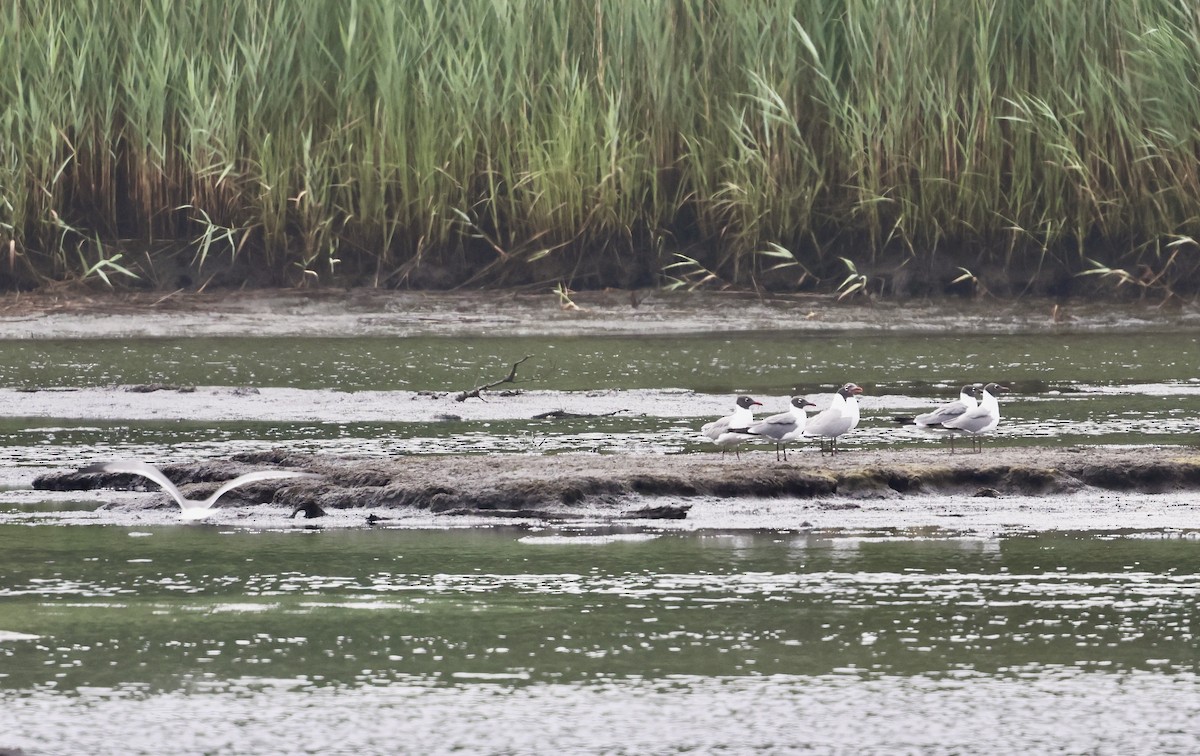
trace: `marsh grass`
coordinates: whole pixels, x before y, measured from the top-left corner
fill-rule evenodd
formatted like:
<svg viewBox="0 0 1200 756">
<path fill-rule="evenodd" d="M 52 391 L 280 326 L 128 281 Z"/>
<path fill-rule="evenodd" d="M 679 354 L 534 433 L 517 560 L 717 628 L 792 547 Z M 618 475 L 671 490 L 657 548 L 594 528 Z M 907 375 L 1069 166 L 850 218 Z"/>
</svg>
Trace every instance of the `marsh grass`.
<svg viewBox="0 0 1200 756">
<path fill-rule="evenodd" d="M 945 264 L 950 275 L 991 266 L 1018 272 L 1047 261 L 1077 272 L 1145 267 L 1177 277 L 1195 275 L 1194 243 L 1200 234 L 1200 18 L 1184 0 L 1005 2 L 998 0 L 806 0 L 746 3 L 741 0 L 465 0 L 451 3 L 335 0 L 181 3 L 162 0 L 17 0 L 0 6 L 0 133 L 0 243 L 13 245 L 4 272 L 16 280 L 133 273 L 125 263 L 152 259 L 164 241 L 182 245 L 203 269 L 242 263 L 289 283 L 349 276 L 378 285 L 523 283 L 823 286 L 833 292 L 847 275 L 886 260 Z"/>
</svg>

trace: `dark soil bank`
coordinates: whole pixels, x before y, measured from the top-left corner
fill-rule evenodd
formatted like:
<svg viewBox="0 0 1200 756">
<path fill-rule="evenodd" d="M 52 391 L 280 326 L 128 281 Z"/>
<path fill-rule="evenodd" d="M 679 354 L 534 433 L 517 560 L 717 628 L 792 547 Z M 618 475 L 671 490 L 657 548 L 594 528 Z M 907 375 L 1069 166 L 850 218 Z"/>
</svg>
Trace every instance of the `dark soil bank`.
<svg viewBox="0 0 1200 756">
<path fill-rule="evenodd" d="M 331 509 L 423 510 L 435 513 L 559 518 L 585 509 L 618 517 L 681 517 L 687 513 L 686 497 L 788 497 L 822 500 L 832 509 L 852 505 L 855 499 L 939 495 L 969 496 L 1048 495 L 1073 492 L 1086 487 L 1151 494 L 1200 488 L 1200 455 L 1180 447 L 1096 448 L 988 448 L 981 455 L 922 450 L 855 451 L 832 457 L 800 452 L 788 462 L 777 462 L 771 452 L 744 452 L 740 458 L 715 454 L 666 456 L 567 455 L 411 456 L 398 459 L 338 459 L 276 451 L 239 455 L 230 461 L 168 465 L 163 470 L 193 499 L 210 495 L 218 482 L 255 469 L 282 467 L 319 473 L 319 479 L 263 481 L 240 488 L 223 497 L 218 507 L 268 502 L 314 516 Z M 37 478 L 33 486 L 47 491 L 142 486 L 145 482 L 128 475 L 53 472 Z M 175 507 L 165 495 L 121 507 Z M 679 506 L 649 507 L 646 496 L 680 497 Z"/>
</svg>

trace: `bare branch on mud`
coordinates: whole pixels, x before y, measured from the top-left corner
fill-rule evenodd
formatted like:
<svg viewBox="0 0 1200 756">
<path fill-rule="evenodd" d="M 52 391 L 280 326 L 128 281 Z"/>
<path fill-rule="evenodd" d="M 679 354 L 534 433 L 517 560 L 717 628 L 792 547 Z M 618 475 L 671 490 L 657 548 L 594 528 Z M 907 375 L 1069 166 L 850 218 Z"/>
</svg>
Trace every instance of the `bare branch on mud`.
<svg viewBox="0 0 1200 756">
<path fill-rule="evenodd" d="M 480 393 L 506 383 L 515 383 L 517 368 L 523 363 L 532 357 L 532 355 L 527 355 L 513 364 L 508 375 L 500 380 L 478 386 L 468 391 L 461 392 L 453 397 L 456 402 L 462 402 L 469 398 L 478 398 L 485 401 Z"/>
<path fill-rule="evenodd" d="M 588 418 L 610 417 L 629 410 L 622 409 L 604 413 L 575 413 L 560 409 L 537 414 L 531 417 L 534 419 L 565 419 Z"/>
<path fill-rule="evenodd" d="M 196 390 L 195 386 L 187 385 L 160 383 L 150 383 L 148 384 L 135 384 L 122 386 L 121 389 L 127 392 L 134 393 L 150 393 L 158 391 L 175 391 L 181 393 L 194 393 Z"/>
</svg>

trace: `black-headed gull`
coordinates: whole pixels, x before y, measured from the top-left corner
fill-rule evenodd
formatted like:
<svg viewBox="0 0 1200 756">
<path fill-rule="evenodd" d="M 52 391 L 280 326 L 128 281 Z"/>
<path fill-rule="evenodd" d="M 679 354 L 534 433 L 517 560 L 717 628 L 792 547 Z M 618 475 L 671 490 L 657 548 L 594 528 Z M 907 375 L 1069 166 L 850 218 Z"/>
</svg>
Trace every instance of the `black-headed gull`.
<svg viewBox="0 0 1200 756">
<path fill-rule="evenodd" d="M 181 518 L 187 520 L 199 520 L 212 513 L 212 506 L 222 495 L 235 488 L 252 482 L 271 479 L 320 477 L 313 473 L 278 470 L 265 470 L 248 473 L 237 477 L 224 483 L 206 500 L 194 500 L 184 497 L 177 487 L 157 468 L 145 462 L 130 460 L 97 463 L 79 470 L 80 473 L 125 473 L 139 475 L 159 484 L 181 507 Z"/>
<path fill-rule="evenodd" d="M 863 393 L 863 389 L 852 383 L 848 383 L 842 388 L 852 389 L 845 399 L 847 410 L 850 416 L 851 423 L 850 430 L 852 430 L 858 426 L 860 419 L 860 409 L 857 397 L 858 394 Z M 853 389 L 857 389 L 856 393 Z"/>
<path fill-rule="evenodd" d="M 786 444 L 802 437 L 807 419 L 806 407 L 817 406 L 803 397 L 793 397 L 790 401 L 791 407 L 788 411 L 770 416 L 761 421 L 750 426 L 747 430 L 750 435 L 758 436 L 775 443 L 777 461 L 782 451 L 782 459 L 786 461 L 787 457 Z"/>
<path fill-rule="evenodd" d="M 997 395 L 1009 391 L 1008 388 L 995 383 L 989 383 L 981 388 L 975 387 L 976 395 L 981 399 L 977 406 L 969 408 L 958 416 L 940 423 L 940 427 L 953 431 L 960 431 L 972 435 L 972 449 L 977 452 L 982 452 L 982 434 L 988 433 L 996 428 L 1001 418 Z"/>
<path fill-rule="evenodd" d="M 968 384 L 961 387 L 958 399 L 945 403 L 926 413 L 916 416 L 912 421 L 919 429 L 948 434 L 952 453 L 954 448 L 954 429 L 944 427 L 944 423 L 959 417 L 978 405 L 975 394 L 980 384 Z"/>
<path fill-rule="evenodd" d="M 715 444 L 721 447 L 723 455 L 728 447 L 735 447 L 744 442 L 749 438 L 746 431 L 753 422 L 753 413 L 751 408 L 755 406 L 761 406 L 761 403 L 748 396 L 742 396 L 737 399 L 735 412 L 702 426 L 701 433 Z"/>
<path fill-rule="evenodd" d="M 852 429 L 858 422 L 857 401 L 852 405 L 846 400 L 862 393 L 863 389 L 853 383 L 847 383 L 838 390 L 828 408 L 808 420 L 803 435 L 820 439 L 822 455 L 826 450 L 825 440 L 829 441 L 829 452 L 832 454 L 837 452 L 836 444 L 837 438 Z"/>
</svg>

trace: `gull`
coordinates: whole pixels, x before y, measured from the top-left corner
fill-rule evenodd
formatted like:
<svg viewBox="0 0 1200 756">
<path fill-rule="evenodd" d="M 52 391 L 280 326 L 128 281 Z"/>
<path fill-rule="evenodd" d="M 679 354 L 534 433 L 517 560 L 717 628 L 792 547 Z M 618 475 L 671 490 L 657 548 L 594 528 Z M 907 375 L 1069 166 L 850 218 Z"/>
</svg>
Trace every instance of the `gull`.
<svg viewBox="0 0 1200 756">
<path fill-rule="evenodd" d="M 961 415 L 969 409 L 977 405 L 975 393 L 980 384 L 968 384 L 961 387 L 958 399 L 941 405 L 929 412 L 916 416 L 913 421 L 918 427 L 925 428 L 938 426 L 947 421 Z"/>
<path fill-rule="evenodd" d="M 846 396 L 845 400 L 848 413 L 850 417 L 850 431 L 858 426 L 860 418 L 860 409 L 857 396 L 858 393 L 862 393 L 863 390 L 855 384 L 849 383 L 843 386 L 844 389 L 851 389 L 850 394 Z M 853 391 L 857 388 L 857 392 Z"/>
<path fill-rule="evenodd" d="M 899 421 L 912 423 L 922 430 L 948 434 L 952 453 L 954 449 L 954 434 L 950 428 L 944 427 L 944 423 L 959 417 L 977 405 L 975 394 L 980 384 L 968 384 L 961 387 L 958 399 L 942 404 L 931 411 L 912 418 L 895 418 Z"/>
<path fill-rule="evenodd" d="M 972 435 L 972 449 L 978 453 L 982 451 L 982 441 L 981 434 L 989 433 L 997 427 L 1000 419 L 1000 410 L 996 394 L 1008 392 L 1008 388 L 995 383 L 989 383 L 981 389 L 977 385 L 974 390 L 980 401 L 977 406 L 969 408 L 958 416 L 941 422 L 938 427 L 953 431 L 961 431 Z"/>
<path fill-rule="evenodd" d="M 174 484 L 156 467 L 145 462 L 129 460 L 97 463 L 81 469 L 78 473 L 126 473 L 142 476 L 160 485 L 181 507 L 181 518 L 185 520 L 199 520 L 212 513 L 212 506 L 221 496 L 233 489 L 252 482 L 271 479 L 320 477 L 313 473 L 277 470 L 265 470 L 248 473 L 237 477 L 222 484 L 210 497 L 203 501 L 186 498 Z"/>
<path fill-rule="evenodd" d="M 735 447 L 749 438 L 746 431 L 753 422 L 753 413 L 750 408 L 754 406 L 761 406 L 761 403 L 748 396 L 742 396 L 737 399 L 734 412 L 715 421 L 705 424 L 701 429 L 701 433 L 723 449 L 721 453 L 725 453 L 725 447 Z"/>
<path fill-rule="evenodd" d="M 857 424 L 858 418 L 857 400 L 852 404 L 847 400 L 863 392 L 862 388 L 853 383 L 847 383 L 839 389 L 829 407 L 808 420 L 803 435 L 820 439 L 822 455 L 825 453 L 825 440 L 829 438 L 829 451 L 832 455 L 837 452 L 836 445 L 837 438 L 850 430 Z"/>
<path fill-rule="evenodd" d="M 805 408 L 816 405 L 802 397 L 793 397 L 790 401 L 791 407 L 788 411 L 770 416 L 748 428 L 746 432 L 752 435 L 760 436 L 775 443 L 777 460 L 780 459 L 780 452 L 782 449 L 782 458 L 785 462 L 787 458 L 786 444 L 801 437 L 806 426 L 807 414 Z"/>
</svg>

